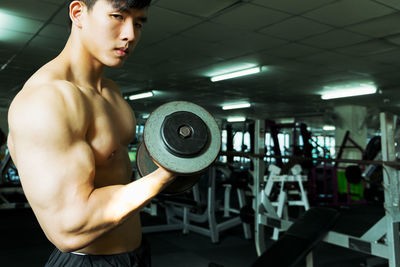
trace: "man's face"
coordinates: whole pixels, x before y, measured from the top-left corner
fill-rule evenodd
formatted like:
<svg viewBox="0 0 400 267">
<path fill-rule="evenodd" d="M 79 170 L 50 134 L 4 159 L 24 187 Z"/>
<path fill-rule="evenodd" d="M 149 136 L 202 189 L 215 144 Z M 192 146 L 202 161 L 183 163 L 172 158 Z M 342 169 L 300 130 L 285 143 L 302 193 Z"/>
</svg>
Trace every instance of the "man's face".
<svg viewBox="0 0 400 267">
<path fill-rule="evenodd" d="M 98 0 L 90 11 L 85 11 L 82 27 L 82 37 L 87 50 L 98 60 L 103 64 L 112 67 L 118 67 L 122 66 L 123 62 L 132 51 L 140 39 L 143 23 L 146 21 L 147 9 L 139 9 L 141 10 L 127 8 L 115 7 L 106 0 Z"/>
</svg>

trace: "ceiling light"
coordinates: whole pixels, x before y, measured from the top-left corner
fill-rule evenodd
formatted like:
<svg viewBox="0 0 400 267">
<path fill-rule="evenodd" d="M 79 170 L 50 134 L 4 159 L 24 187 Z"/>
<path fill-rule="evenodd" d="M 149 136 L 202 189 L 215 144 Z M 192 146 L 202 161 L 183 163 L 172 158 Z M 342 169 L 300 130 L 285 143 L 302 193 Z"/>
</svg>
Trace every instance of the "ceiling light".
<svg viewBox="0 0 400 267">
<path fill-rule="evenodd" d="M 151 92 L 140 93 L 140 94 L 131 95 L 127 98 L 130 100 L 135 100 L 145 98 L 152 97 L 154 95 L 153 92 L 149 91 Z"/>
<path fill-rule="evenodd" d="M 244 117 L 230 117 L 226 120 L 229 122 L 242 122 L 246 121 L 246 118 Z"/>
<path fill-rule="evenodd" d="M 323 125 L 323 130 L 326 131 L 333 131 L 337 128 L 335 126 L 331 125 L 325 125 L 324 127 Z"/>
<path fill-rule="evenodd" d="M 254 67 L 256 68 L 252 68 L 238 71 L 220 75 L 212 77 L 211 76 L 211 81 L 214 82 L 215 82 L 228 79 L 239 77 L 252 74 L 258 73 L 261 71 L 261 67 Z"/>
<path fill-rule="evenodd" d="M 251 107 L 251 104 L 249 103 L 242 103 L 238 104 L 226 105 L 222 107 L 223 110 L 227 110 L 236 109 L 247 108 Z"/>
<path fill-rule="evenodd" d="M 283 124 L 288 124 L 293 123 L 295 122 L 295 118 L 284 118 L 277 120 L 278 123 Z"/>
<path fill-rule="evenodd" d="M 330 90 L 321 94 L 323 95 L 320 97 L 324 100 L 347 97 L 356 96 L 362 95 L 373 94 L 377 92 L 377 89 L 375 85 L 371 84 L 359 84 L 357 85 L 353 85 L 338 87 L 327 87 L 325 88 Z"/>
</svg>

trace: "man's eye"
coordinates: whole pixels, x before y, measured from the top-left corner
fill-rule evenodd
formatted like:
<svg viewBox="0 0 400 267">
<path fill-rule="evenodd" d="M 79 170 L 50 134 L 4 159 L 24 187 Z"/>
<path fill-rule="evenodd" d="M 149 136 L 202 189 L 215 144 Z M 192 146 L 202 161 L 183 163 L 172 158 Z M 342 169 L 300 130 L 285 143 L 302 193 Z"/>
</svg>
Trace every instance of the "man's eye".
<svg viewBox="0 0 400 267">
<path fill-rule="evenodd" d="M 138 23 L 136 23 L 135 26 L 136 28 L 140 29 L 144 26 L 142 24 Z"/>
<path fill-rule="evenodd" d="M 122 20 L 123 18 L 123 16 L 119 14 L 112 14 L 111 16 L 119 20 Z"/>
</svg>

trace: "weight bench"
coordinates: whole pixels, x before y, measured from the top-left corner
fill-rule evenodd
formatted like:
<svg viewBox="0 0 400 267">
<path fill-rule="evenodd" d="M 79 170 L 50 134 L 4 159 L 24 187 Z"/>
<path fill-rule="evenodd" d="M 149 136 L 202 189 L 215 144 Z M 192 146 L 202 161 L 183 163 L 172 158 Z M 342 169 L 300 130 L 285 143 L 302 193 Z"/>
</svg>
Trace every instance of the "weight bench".
<svg viewBox="0 0 400 267">
<path fill-rule="evenodd" d="M 320 242 L 334 225 L 339 217 L 339 212 L 333 209 L 325 208 L 311 208 L 290 226 L 286 233 L 285 233 L 250 266 L 253 267 L 294 267 L 311 252 L 314 247 Z"/>
</svg>

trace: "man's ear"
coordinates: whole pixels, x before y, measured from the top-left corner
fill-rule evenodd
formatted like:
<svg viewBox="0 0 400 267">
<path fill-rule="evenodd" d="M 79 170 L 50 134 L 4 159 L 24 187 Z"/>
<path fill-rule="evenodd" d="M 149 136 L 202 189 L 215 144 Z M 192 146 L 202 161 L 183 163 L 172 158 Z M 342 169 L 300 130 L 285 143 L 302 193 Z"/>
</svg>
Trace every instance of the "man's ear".
<svg viewBox="0 0 400 267">
<path fill-rule="evenodd" d="M 81 1 L 72 1 L 69 7 L 69 15 L 73 25 L 77 26 L 79 28 L 83 27 L 82 26 L 82 16 L 86 8 L 85 4 Z"/>
</svg>

